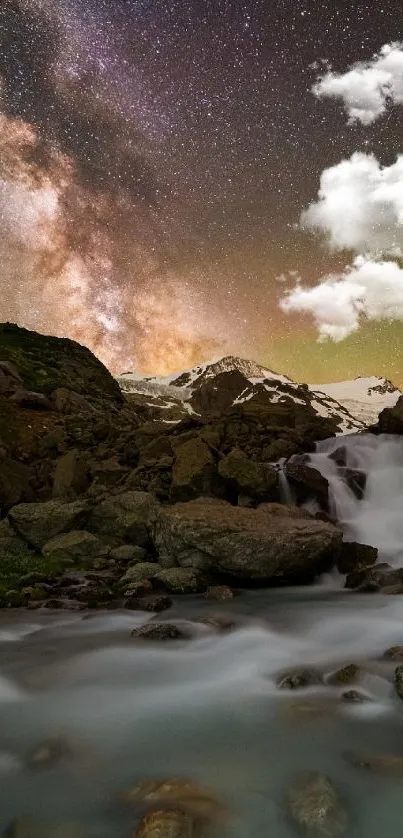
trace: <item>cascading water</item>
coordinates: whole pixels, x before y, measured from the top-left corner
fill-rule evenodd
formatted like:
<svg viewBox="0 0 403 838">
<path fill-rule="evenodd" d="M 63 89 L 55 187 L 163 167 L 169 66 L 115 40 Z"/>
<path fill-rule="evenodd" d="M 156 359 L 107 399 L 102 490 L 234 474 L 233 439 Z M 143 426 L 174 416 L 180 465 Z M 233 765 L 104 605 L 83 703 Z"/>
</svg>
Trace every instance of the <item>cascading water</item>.
<svg viewBox="0 0 403 838">
<path fill-rule="evenodd" d="M 352 435 L 342 438 L 334 438 L 318 443 L 316 453 L 310 456 L 311 464 L 329 481 L 329 501 L 331 514 L 343 528 L 347 540 L 352 540 L 378 547 L 380 561 L 384 560 L 395 566 L 403 566 L 403 441 L 401 437 L 388 435 L 373 436 L 374 435 Z M 367 477 L 363 497 L 359 499 L 344 478 L 349 470 L 364 472 Z M 340 467 L 333 456 L 338 449 L 343 449 L 342 454 L 346 467 Z"/>
</svg>

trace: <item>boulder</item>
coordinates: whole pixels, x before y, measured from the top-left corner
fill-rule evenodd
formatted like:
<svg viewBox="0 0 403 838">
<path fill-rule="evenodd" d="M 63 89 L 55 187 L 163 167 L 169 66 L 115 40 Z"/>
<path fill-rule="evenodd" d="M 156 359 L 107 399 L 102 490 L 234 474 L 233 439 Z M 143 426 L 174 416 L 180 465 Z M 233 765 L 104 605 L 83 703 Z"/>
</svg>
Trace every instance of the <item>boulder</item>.
<svg viewBox="0 0 403 838">
<path fill-rule="evenodd" d="M 31 469 L 26 465 L 8 457 L 0 455 L 0 508 L 7 509 L 28 499 L 31 493 L 30 487 L 30 483 L 32 475 Z"/>
<path fill-rule="evenodd" d="M 145 492 L 131 491 L 106 498 L 94 508 L 88 522 L 88 528 L 92 531 L 106 536 L 118 538 L 149 550 L 151 546 L 149 534 L 149 520 L 151 513 L 157 508 L 157 502 L 153 495 Z"/>
<path fill-rule="evenodd" d="M 142 562 L 145 560 L 147 553 L 144 548 L 134 545 L 129 545 L 125 544 L 114 548 L 111 550 L 109 555 L 111 560 L 124 563 L 135 563 Z"/>
<path fill-rule="evenodd" d="M 22 408 L 28 408 L 26 409 L 48 411 L 52 410 L 52 403 L 44 394 L 28 390 L 19 386 L 10 397 L 10 401 Z"/>
<path fill-rule="evenodd" d="M 45 543 L 42 549 L 42 554 L 64 562 L 78 563 L 80 564 L 87 563 L 91 564 L 94 559 L 104 558 L 109 553 L 109 547 L 103 543 L 95 536 L 89 532 L 75 530 L 70 532 L 57 535 Z"/>
<path fill-rule="evenodd" d="M 378 549 L 369 545 L 365 545 L 357 542 L 343 542 L 341 552 L 337 562 L 337 567 L 340 573 L 345 574 L 350 574 L 375 564 L 378 556 Z"/>
<path fill-rule="evenodd" d="M 380 563 L 371 566 L 358 569 L 348 574 L 345 583 L 345 587 L 349 589 L 357 589 L 363 592 L 376 592 L 381 591 L 386 592 L 393 589 L 393 593 L 403 592 L 403 569 L 394 569 L 386 563 Z"/>
<path fill-rule="evenodd" d="M 28 544 L 40 550 L 50 539 L 59 534 L 73 530 L 81 529 L 88 515 L 88 507 L 86 503 L 79 501 L 68 503 L 63 503 L 57 500 L 53 500 L 41 503 L 20 504 L 11 508 L 8 514 L 12 525 L 16 533 L 22 537 Z"/>
<path fill-rule="evenodd" d="M 92 463 L 90 469 L 92 479 L 97 481 L 100 484 L 108 488 L 116 486 L 129 474 L 130 469 L 122 465 L 118 462 L 116 457 L 112 457 L 100 462 L 96 462 Z"/>
<path fill-rule="evenodd" d="M 379 416 L 377 425 L 369 430 L 373 431 L 377 433 L 394 434 L 403 434 L 403 396 L 400 396 L 394 407 L 384 409 Z"/>
<path fill-rule="evenodd" d="M 240 496 L 246 497 L 258 502 L 278 499 L 277 482 L 277 473 L 275 468 L 261 462 L 253 462 L 242 450 L 235 448 L 219 462 L 218 473 L 222 478 L 226 487 L 226 497 L 232 502 L 236 503 Z"/>
<path fill-rule="evenodd" d="M 125 586 L 131 583 L 141 582 L 140 581 L 153 579 L 161 568 L 158 564 L 149 562 L 137 562 L 134 566 L 130 567 L 120 581 L 120 584 Z"/>
<path fill-rule="evenodd" d="M 403 645 L 397 645 L 387 649 L 384 653 L 383 656 L 384 659 L 392 661 L 403 661 Z"/>
<path fill-rule="evenodd" d="M 59 498 L 65 500 L 73 500 L 78 496 L 86 492 L 90 484 L 88 461 L 84 454 L 76 449 L 71 449 L 63 456 L 58 460 L 54 474 L 52 495 L 55 499 Z"/>
<path fill-rule="evenodd" d="M 280 504 L 263 504 L 257 509 L 235 507 L 223 501 L 205 498 L 169 507 L 162 507 L 156 511 L 152 521 L 153 539 L 159 554 L 161 564 L 165 567 L 189 567 L 213 574 L 226 574 L 244 580 L 276 583 L 309 582 L 318 574 L 330 568 L 338 557 L 343 534 L 334 526 L 314 519 L 303 510 Z"/>
<path fill-rule="evenodd" d="M 329 487 L 328 480 L 320 474 L 318 470 L 312 467 L 304 461 L 304 458 L 296 457 L 285 463 L 284 468 L 284 472 L 294 491 L 298 503 L 303 503 L 307 500 L 313 497 L 319 502 L 322 508 L 328 509 L 328 491 Z"/>
<path fill-rule="evenodd" d="M 174 463 L 172 471 L 171 501 L 186 501 L 202 495 L 212 495 L 218 482 L 216 464 L 210 449 L 202 439 L 195 437 L 175 447 Z"/>
<path fill-rule="evenodd" d="M 165 586 L 169 592 L 176 594 L 182 594 L 197 593 L 205 590 L 206 586 L 205 580 L 200 573 L 191 568 L 173 567 L 175 568 L 167 568 L 160 570 L 154 575 L 154 580 Z"/>
<path fill-rule="evenodd" d="M 318 773 L 312 772 L 306 772 L 300 777 L 287 795 L 286 804 L 288 814 L 297 827 L 309 836 L 317 836 L 317 838 L 335 838 L 345 833 L 348 823 L 347 816 L 340 797 L 329 778 Z"/>
</svg>

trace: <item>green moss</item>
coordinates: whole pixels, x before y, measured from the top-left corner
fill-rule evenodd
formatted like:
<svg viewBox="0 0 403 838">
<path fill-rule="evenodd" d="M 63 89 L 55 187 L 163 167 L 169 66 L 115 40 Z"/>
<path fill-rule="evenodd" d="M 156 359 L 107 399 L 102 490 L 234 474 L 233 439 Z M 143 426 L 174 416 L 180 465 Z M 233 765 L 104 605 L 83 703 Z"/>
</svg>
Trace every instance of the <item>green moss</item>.
<svg viewBox="0 0 403 838">
<path fill-rule="evenodd" d="M 37 581 L 42 579 L 55 577 L 63 571 L 64 567 L 63 563 L 37 553 L 26 548 L 18 551 L 0 551 L 0 599 L 9 590 L 26 586 L 31 579 Z"/>
</svg>

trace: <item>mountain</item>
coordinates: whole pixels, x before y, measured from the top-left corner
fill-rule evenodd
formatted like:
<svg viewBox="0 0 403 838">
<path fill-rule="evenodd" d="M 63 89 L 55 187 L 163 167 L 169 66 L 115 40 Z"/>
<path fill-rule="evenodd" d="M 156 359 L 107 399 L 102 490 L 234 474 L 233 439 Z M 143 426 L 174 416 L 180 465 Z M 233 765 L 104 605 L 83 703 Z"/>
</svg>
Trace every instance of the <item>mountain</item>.
<svg viewBox="0 0 403 838">
<path fill-rule="evenodd" d="M 341 404 L 357 419 L 367 425 L 376 422 L 381 411 L 386 408 L 394 407 L 401 395 L 400 391 L 387 379 L 380 377 L 359 377 L 354 380 L 350 380 L 322 385 L 309 385 L 310 389 L 332 398 Z"/>
<path fill-rule="evenodd" d="M 347 406 L 340 402 L 329 393 L 316 391 L 305 384 L 298 384 L 286 376 L 251 361 L 232 356 L 225 357 L 202 364 L 178 374 L 165 377 L 140 377 L 132 373 L 124 373 L 117 379 L 121 389 L 147 418 L 172 423 L 177 422 L 191 415 L 198 417 L 217 417 L 248 402 L 251 409 L 254 404 L 283 406 L 292 405 L 307 410 L 312 420 L 318 418 L 331 420 L 337 433 L 350 433 L 362 430 L 365 426 L 364 420 L 350 412 Z"/>
</svg>

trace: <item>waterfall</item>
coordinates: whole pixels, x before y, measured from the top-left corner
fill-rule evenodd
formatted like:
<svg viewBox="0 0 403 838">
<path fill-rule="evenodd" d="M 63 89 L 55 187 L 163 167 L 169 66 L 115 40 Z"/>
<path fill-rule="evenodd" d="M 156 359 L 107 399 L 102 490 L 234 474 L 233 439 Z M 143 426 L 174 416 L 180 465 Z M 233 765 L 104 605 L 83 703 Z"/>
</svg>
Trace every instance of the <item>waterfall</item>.
<svg viewBox="0 0 403 838">
<path fill-rule="evenodd" d="M 286 458 L 283 458 L 277 462 L 278 478 L 278 482 L 280 498 L 281 503 L 291 505 L 295 505 L 295 497 L 287 477 L 284 470 L 284 465 L 286 461 Z"/>
<path fill-rule="evenodd" d="M 343 528 L 346 540 L 352 540 L 378 547 L 380 561 L 384 560 L 395 566 L 403 566 L 403 440 L 400 436 L 384 435 L 375 436 L 366 434 L 334 438 L 318 443 L 316 453 L 310 456 L 310 463 L 329 481 L 329 505 L 331 514 Z M 364 471 L 367 477 L 363 497 L 359 500 L 344 479 L 345 469 Z M 339 466 L 331 456 L 338 449 L 342 449 L 345 468 Z"/>
</svg>

